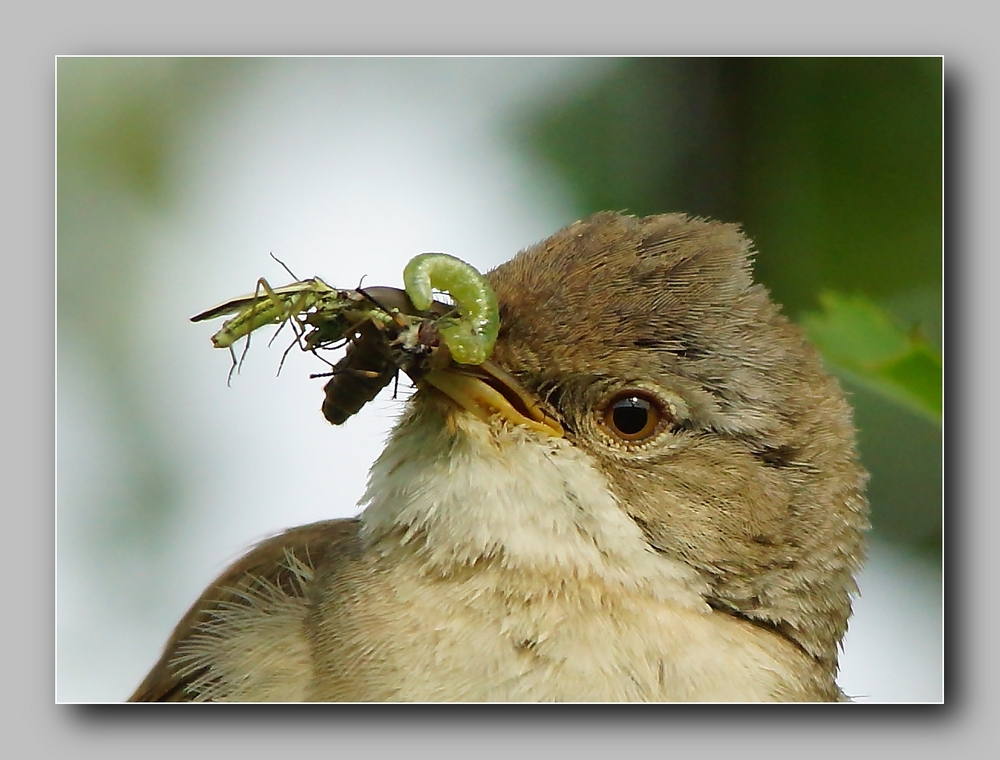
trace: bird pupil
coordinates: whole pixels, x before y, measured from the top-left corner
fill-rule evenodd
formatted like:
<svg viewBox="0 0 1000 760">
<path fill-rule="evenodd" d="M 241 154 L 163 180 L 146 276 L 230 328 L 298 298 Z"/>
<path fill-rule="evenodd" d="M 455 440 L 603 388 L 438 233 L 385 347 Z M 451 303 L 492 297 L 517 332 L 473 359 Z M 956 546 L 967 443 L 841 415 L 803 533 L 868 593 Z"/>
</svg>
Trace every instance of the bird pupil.
<svg viewBox="0 0 1000 760">
<path fill-rule="evenodd" d="M 648 421 L 650 406 L 649 402 L 637 397 L 630 397 L 615 404 L 613 415 L 614 427 L 624 435 L 635 435 L 644 429 Z"/>
</svg>

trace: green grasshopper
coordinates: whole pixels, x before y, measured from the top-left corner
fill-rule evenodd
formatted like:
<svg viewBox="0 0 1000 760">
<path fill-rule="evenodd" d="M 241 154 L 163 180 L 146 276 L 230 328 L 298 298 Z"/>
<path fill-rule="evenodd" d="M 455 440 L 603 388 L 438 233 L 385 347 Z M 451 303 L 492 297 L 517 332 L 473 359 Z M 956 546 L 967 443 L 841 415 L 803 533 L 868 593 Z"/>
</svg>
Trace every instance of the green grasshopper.
<svg viewBox="0 0 1000 760">
<path fill-rule="evenodd" d="M 195 322 L 208 320 L 236 312 L 236 316 L 224 322 L 222 328 L 212 336 L 212 343 L 217 348 L 228 348 L 233 361 L 229 376 L 230 382 L 233 372 L 240 367 L 248 349 L 251 333 L 264 326 L 274 324 L 283 325 L 290 322 L 296 335 L 296 343 L 306 350 L 313 350 L 303 345 L 302 340 L 306 327 L 301 315 L 318 310 L 338 315 L 345 294 L 332 288 L 318 277 L 314 277 L 277 288 L 272 288 L 264 277 L 259 279 L 254 293 L 231 299 L 198 314 L 190 319 Z M 248 339 L 239 360 L 235 355 L 234 344 L 243 337 Z M 344 337 L 333 334 L 328 325 L 325 330 L 331 341 Z M 287 349 L 278 370 L 288 353 Z"/>
<path fill-rule="evenodd" d="M 236 316 L 226 321 L 218 332 L 211 337 L 215 348 L 230 348 L 241 338 L 249 335 L 261 327 L 271 324 L 282 324 L 336 297 L 339 293 L 317 277 L 276 288 L 272 288 L 264 278 L 259 279 L 254 293 L 231 299 L 191 317 L 192 322 L 205 321 L 237 312 Z"/>
</svg>

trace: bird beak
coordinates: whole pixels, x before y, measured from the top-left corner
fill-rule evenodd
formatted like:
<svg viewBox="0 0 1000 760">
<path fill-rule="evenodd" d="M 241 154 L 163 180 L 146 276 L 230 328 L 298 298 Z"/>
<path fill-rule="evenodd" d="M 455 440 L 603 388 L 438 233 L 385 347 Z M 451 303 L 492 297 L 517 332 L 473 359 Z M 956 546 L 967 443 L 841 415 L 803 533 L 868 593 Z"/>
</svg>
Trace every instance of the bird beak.
<svg viewBox="0 0 1000 760">
<path fill-rule="evenodd" d="M 516 379 L 491 360 L 478 365 L 460 365 L 453 362 L 443 369 L 432 369 L 422 377 L 421 381 L 443 393 L 458 406 L 485 421 L 498 414 L 510 422 L 555 437 L 563 437 L 564 431 L 560 423 L 552 414 L 546 413 L 542 402 Z"/>
</svg>

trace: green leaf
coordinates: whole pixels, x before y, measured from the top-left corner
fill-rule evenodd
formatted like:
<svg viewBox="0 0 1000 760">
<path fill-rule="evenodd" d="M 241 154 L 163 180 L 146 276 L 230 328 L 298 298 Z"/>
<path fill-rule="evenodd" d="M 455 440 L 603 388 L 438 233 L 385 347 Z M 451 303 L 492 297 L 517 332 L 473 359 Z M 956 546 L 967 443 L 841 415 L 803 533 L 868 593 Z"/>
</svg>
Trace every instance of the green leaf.
<svg viewBox="0 0 1000 760">
<path fill-rule="evenodd" d="M 802 318 L 802 325 L 809 339 L 817 346 L 832 369 L 940 424 L 942 417 L 942 359 L 940 353 L 916 330 L 907 331 L 886 311 L 865 298 L 826 292 L 819 297 L 823 312 L 807 314 Z"/>
</svg>

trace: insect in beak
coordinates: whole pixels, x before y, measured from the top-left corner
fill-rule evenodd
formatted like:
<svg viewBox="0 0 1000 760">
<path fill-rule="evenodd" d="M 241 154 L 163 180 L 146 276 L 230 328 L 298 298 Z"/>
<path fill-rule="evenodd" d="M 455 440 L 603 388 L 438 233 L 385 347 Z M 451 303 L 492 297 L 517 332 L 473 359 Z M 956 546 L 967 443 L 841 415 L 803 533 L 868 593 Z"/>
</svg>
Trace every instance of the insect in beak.
<svg viewBox="0 0 1000 760">
<path fill-rule="evenodd" d="M 333 375 L 325 388 L 323 413 L 332 424 L 343 424 L 403 370 L 417 383 L 437 388 L 461 407 L 485 420 L 497 414 L 513 423 L 555 436 L 564 434 L 560 425 L 521 384 L 489 359 L 499 331 L 499 312 L 495 295 L 486 278 L 468 264 L 447 254 L 429 253 L 414 257 L 403 271 L 405 290 L 383 287 L 338 291 L 316 276 L 274 289 L 261 277 L 254 293 L 229 300 L 191 318 L 195 322 L 235 313 L 212 338 L 214 347 L 233 349 L 234 343 L 266 325 L 291 323 L 299 347 L 315 354 L 322 349 L 348 346 L 345 356 L 325 375 Z M 433 300 L 434 291 L 448 293 L 454 301 L 453 307 Z"/>
</svg>

